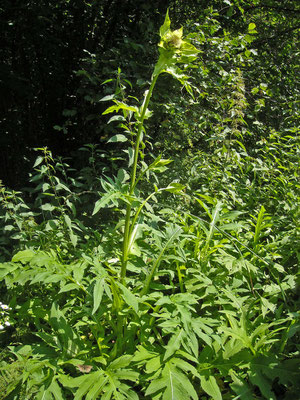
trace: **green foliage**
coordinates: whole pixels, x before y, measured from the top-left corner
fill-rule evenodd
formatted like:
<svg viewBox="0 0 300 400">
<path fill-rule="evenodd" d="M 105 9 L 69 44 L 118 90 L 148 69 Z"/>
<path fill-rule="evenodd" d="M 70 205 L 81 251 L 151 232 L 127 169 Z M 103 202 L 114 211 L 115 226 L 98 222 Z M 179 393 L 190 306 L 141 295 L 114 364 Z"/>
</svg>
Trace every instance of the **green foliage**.
<svg viewBox="0 0 300 400">
<path fill-rule="evenodd" d="M 246 82 L 241 67 L 245 57 L 251 65 L 251 52 L 245 46 L 253 42 L 257 24 L 250 22 L 245 25 L 246 32 L 241 37 L 223 32 L 226 41 L 212 37 L 219 28 L 212 16 L 200 27 L 195 25 L 194 35 L 184 38 L 182 28 L 172 31 L 168 12 L 160 30 L 159 55 L 149 85 L 140 104 L 135 96 L 126 96 L 126 81 L 119 68 L 115 81 L 105 82 L 115 84 L 114 91 L 99 100 L 113 102 L 102 114 L 112 116 L 107 123 L 115 128 L 106 131 L 108 143 L 118 147 L 110 153 L 99 153 L 95 145 L 87 145 L 80 150 L 89 156 L 88 165 L 77 172 L 72 170 L 66 160 L 55 160 L 48 148 L 39 148 L 39 155 L 34 165 L 27 205 L 22 193 L 1 187 L 1 224 L 4 229 L 0 246 L 10 245 L 12 249 L 2 256 L 0 274 L 3 296 L 11 324 L 0 331 L 0 339 L 6 350 L 1 354 L 0 375 L 1 398 L 22 399 L 163 399 L 256 399 L 296 398 L 299 388 L 299 277 L 297 266 L 297 145 L 292 129 L 280 131 L 274 129 L 254 144 L 246 140 L 255 136 L 245 120 L 249 102 L 246 97 Z M 155 91 L 165 79 L 165 74 L 172 75 L 186 90 L 182 95 L 182 108 L 186 103 L 188 94 L 197 114 L 205 97 L 211 106 L 218 98 L 219 102 L 201 121 L 206 149 L 196 150 L 193 136 L 189 138 L 190 148 L 172 161 L 166 156 L 153 157 L 146 127 L 151 126 L 151 108 L 155 108 Z M 194 44 L 203 44 L 205 36 L 219 50 L 213 65 L 219 73 L 217 81 L 218 91 L 214 97 L 211 85 L 201 100 L 201 89 L 213 84 Z M 229 51 L 228 60 L 235 66 L 229 73 L 219 60 Z M 181 113 L 175 112 L 175 122 L 189 130 Z M 203 86 L 200 90 L 192 80 L 200 78 Z M 168 105 L 171 114 L 175 106 Z"/>
</svg>

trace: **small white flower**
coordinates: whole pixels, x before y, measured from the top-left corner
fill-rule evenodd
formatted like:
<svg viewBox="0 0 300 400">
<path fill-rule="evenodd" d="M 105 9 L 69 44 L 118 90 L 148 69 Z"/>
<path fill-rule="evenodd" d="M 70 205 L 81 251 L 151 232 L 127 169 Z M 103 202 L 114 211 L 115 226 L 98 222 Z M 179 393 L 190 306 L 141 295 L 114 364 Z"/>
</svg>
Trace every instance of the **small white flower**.
<svg viewBox="0 0 300 400">
<path fill-rule="evenodd" d="M 1 308 L 4 310 L 8 310 L 9 308 L 7 305 L 3 304 L 1 304 Z"/>
<path fill-rule="evenodd" d="M 5 321 L 5 325 L 8 326 L 10 326 L 11 325 L 9 321 Z"/>
<path fill-rule="evenodd" d="M 0 330 L 3 330 L 4 328 L 4 326 L 2 325 L 0 325 Z"/>
</svg>

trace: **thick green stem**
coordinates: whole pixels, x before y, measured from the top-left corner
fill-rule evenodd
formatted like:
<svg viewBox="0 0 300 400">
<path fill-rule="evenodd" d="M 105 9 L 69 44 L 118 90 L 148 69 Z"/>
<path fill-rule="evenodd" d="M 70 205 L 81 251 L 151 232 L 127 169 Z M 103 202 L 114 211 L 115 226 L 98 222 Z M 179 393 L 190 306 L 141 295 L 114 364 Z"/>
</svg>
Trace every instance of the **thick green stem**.
<svg viewBox="0 0 300 400">
<path fill-rule="evenodd" d="M 143 125 L 150 99 L 155 85 L 158 77 L 156 74 L 152 79 L 152 81 L 141 108 L 141 112 L 135 144 L 134 153 L 134 159 L 132 167 L 131 176 L 130 186 L 129 191 L 129 196 L 132 195 L 135 187 L 137 167 L 138 157 L 143 128 Z M 129 240 L 130 224 L 131 208 L 132 210 L 131 204 L 128 204 L 126 210 L 125 224 L 123 242 L 122 256 L 121 275 L 121 281 L 126 277 L 126 271 L 128 256 L 128 248 Z"/>
</svg>

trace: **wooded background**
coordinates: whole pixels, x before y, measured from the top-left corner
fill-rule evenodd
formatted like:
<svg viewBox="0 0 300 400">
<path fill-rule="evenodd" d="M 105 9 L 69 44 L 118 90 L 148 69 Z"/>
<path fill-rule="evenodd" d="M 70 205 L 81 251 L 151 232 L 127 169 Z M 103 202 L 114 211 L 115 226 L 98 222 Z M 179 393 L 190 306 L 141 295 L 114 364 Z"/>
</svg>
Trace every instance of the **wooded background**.
<svg viewBox="0 0 300 400">
<path fill-rule="evenodd" d="M 98 143 L 103 148 L 112 128 L 105 126 L 107 118 L 100 116 L 105 107 L 99 100 L 114 89 L 108 85 L 101 85 L 106 79 L 115 78 L 119 67 L 124 77 L 132 83 L 131 95 L 140 95 L 143 91 L 157 57 L 156 44 L 158 40 L 157 34 L 168 6 L 175 29 L 183 25 L 186 32 L 196 32 L 199 25 L 203 36 L 200 46 L 198 69 L 203 71 L 193 80 L 200 94 L 197 106 L 166 129 L 164 110 L 165 103 L 164 94 L 169 97 L 174 82 L 168 77 L 160 83 L 160 94 L 154 98 L 155 117 L 151 122 L 150 136 L 158 141 L 163 133 L 160 149 L 166 149 L 165 136 L 169 134 L 168 145 L 182 142 L 182 126 L 192 134 L 185 146 L 190 146 L 191 140 L 196 147 L 205 146 L 204 136 L 216 131 L 216 121 L 224 119 L 225 103 L 232 91 L 228 74 L 232 83 L 238 67 L 242 72 L 242 79 L 245 85 L 245 100 L 248 104 L 245 119 L 250 140 L 255 141 L 271 128 L 283 130 L 294 127 L 293 136 L 299 119 L 299 3 L 294 0 L 259 0 L 253 1 L 233 0 L 169 1 L 113 0 L 82 1 L 42 0 L 15 1 L 3 0 L 0 10 L 1 57 L 0 76 L 1 104 L 0 131 L 0 178 L 8 187 L 17 188 L 23 187 L 36 155 L 32 148 L 46 146 L 57 156 L 69 156 L 81 146 L 88 143 Z M 180 109 L 180 93 L 173 96 L 173 108 Z M 246 37 L 250 23 L 255 24 L 255 32 L 250 39 Z M 242 53 L 244 60 L 238 58 Z"/>
</svg>

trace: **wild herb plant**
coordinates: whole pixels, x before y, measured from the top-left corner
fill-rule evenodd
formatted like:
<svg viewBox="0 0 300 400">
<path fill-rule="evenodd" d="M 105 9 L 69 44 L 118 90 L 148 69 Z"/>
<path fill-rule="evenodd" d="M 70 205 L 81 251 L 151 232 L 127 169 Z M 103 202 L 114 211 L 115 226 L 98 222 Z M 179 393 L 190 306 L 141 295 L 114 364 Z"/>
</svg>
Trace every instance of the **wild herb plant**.
<svg viewBox="0 0 300 400">
<path fill-rule="evenodd" d="M 75 204 L 68 184 L 55 176 L 52 156 L 44 149 L 44 156 L 36 161 L 34 178 L 39 184 L 38 197 L 42 211 L 49 213 L 41 224 L 48 225 L 59 234 L 47 248 L 31 241 L 13 256 L 11 261 L 0 264 L 0 278 L 4 280 L 16 326 L 21 326 L 10 339 L 4 329 L 0 336 L 11 344 L 0 365 L 0 385 L 5 391 L 1 398 L 22 399 L 152 399 L 156 400 L 195 399 L 275 399 L 283 393 L 295 398 L 299 389 L 299 344 L 296 338 L 300 329 L 297 301 L 289 301 L 296 293 L 297 283 L 295 273 L 284 269 L 270 239 L 273 223 L 270 213 L 261 205 L 245 215 L 246 209 L 233 209 L 238 202 L 226 195 L 231 191 L 226 187 L 221 190 L 213 180 L 218 174 L 208 173 L 210 164 L 206 161 L 207 186 L 192 193 L 192 199 L 188 196 L 183 184 L 174 181 L 160 187 L 158 174 L 166 170 L 171 161 L 160 156 L 149 162 L 145 121 L 152 115 L 149 109 L 156 82 L 161 74 L 168 73 L 177 79 L 191 92 L 186 71 L 199 52 L 189 41 L 183 39 L 182 29 L 171 31 L 168 13 L 160 30 L 159 58 L 155 66 L 149 87 L 140 106 L 129 104 L 125 96 L 119 97 L 119 93 L 106 99 L 114 102 L 103 114 L 115 113 L 109 122 L 118 121 L 124 133 L 118 133 L 108 140 L 113 143 L 130 142 L 126 152 L 129 158 L 128 168 L 120 168 L 116 176 L 103 175 L 100 179 L 102 187 L 93 212 L 100 226 L 93 242 L 83 243 L 87 233 L 77 220 Z M 186 200 L 186 208 L 161 208 L 158 198 L 165 193 Z M 144 195 L 139 185 L 143 181 L 155 181 L 153 191 Z M 117 224 L 108 223 L 105 214 L 109 207 L 113 210 Z M 72 239 L 71 234 L 77 227 L 80 240 Z M 46 237 L 51 232 L 45 228 L 40 236 Z M 227 160 L 227 155 L 219 160 L 219 164 Z M 59 240 L 66 244 L 60 247 Z"/>
</svg>

